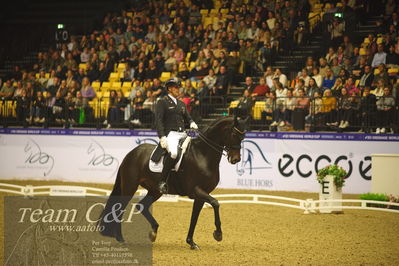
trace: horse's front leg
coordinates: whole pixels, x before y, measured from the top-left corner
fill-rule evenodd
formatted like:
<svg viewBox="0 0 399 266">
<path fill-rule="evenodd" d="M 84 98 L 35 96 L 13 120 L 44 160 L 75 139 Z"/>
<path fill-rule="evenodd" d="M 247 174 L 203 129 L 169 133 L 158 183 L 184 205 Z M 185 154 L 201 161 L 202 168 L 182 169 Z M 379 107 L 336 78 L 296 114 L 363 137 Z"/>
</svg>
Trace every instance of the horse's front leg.
<svg viewBox="0 0 399 266">
<path fill-rule="evenodd" d="M 191 218 L 190 225 L 186 241 L 190 246 L 191 249 L 194 250 L 199 250 L 199 246 L 193 241 L 193 237 L 194 233 L 198 218 L 203 206 L 204 202 L 204 201 L 199 199 L 195 199 L 193 205 L 192 213 Z"/>
<path fill-rule="evenodd" d="M 203 190 L 197 186 L 196 188 L 195 186 L 195 193 L 199 199 L 201 199 L 208 203 L 212 206 L 214 210 L 215 224 L 216 229 L 213 234 L 215 240 L 220 241 L 222 240 L 222 234 L 220 217 L 219 210 L 219 202 L 214 198 Z"/>
</svg>

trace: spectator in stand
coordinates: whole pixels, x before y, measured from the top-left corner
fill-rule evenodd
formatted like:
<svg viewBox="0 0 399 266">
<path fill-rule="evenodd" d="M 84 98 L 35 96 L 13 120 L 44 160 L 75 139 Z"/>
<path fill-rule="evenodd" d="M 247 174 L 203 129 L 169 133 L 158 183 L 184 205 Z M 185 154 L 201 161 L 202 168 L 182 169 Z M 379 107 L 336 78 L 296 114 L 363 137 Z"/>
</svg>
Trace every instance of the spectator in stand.
<svg viewBox="0 0 399 266">
<path fill-rule="evenodd" d="M 190 80 L 186 80 L 184 83 L 184 86 L 180 88 L 180 92 L 182 97 L 187 96 L 189 98 L 193 93 L 196 94 L 196 90 L 193 86 L 191 81 Z M 187 105 L 191 104 L 190 103 L 190 98 L 186 104 Z"/>
<path fill-rule="evenodd" d="M 52 94 L 50 91 L 48 91 L 45 96 L 45 105 L 43 111 L 44 109 L 44 118 L 46 122 L 49 122 L 53 120 L 53 109 L 56 99 Z"/>
<path fill-rule="evenodd" d="M 164 87 L 162 85 L 160 80 L 159 79 L 155 79 L 153 80 L 153 84 L 150 88 L 150 89 L 143 88 L 143 95 L 147 94 L 146 93 L 146 91 L 150 90 L 152 92 L 151 96 L 156 98 L 167 95 L 166 94 L 166 91 Z M 148 83 L 144 83 L 145 85 Z"/>
<path fill-rule="evenodd" d="M 22 97 L 22 93 L 25 89 L 24 90 L 23 85 L 21 81 L 17 81 L 17 87 L 15 89 L 13 96 L 13 98 L 17 99 L 18 97 Z M 25 92 L 26 94 L 26 91 Z"/>
<path fill-rule="evenodd" d="M 297 97 L 298 95 L 299 97 L 299 90 L 302 89 L 305 91 L 307 89 L 304 84 L 304 80 L 302 79 L 298 79 L 295 85 L 295 87 L 293 91 L 293 96 Z"/>
<path fill-rule="evenodd" d="M 323 117 L 323 103 L 320 92 L 318 91 L 314 91 L 314 94 L 310 97 L 312 97 L 311 103 L 310 101 L 309 114 L 304 118 L 308 122 L 306 123 L 311 123 L 317 126 L 320 125 L 321 121 Z"/>
<path fill-rule="evenodd" d="M 51 111 L 54 119 L 55 119 L 56 123 L 63 123 L 65 122 L 64 117 L 65 109 L 64 111 L 65 105 L 65 99 L 61 94 L 61 92 L 57 92 L 56 95 L 53 106 Z"/>
<path fill-rule="evenodd" d="M 203 78 L 203 80 L 208 88 L 210 88 L 212 94 L 215 95 L 216 95 L 216 90 L 215 86 L 217 78 L 213 69 L 209 69 L 208 75 Z"/>
<path fill-rule="evenodd" d="M 336 78 L 339 74 L 341 70 L 341 66 L 339 65 L 338 60 L 339 59 L 336 58 L 332 59 L 332 63 L 330 67 L 330 68 L 333 72 L 333 73 Z"/>
<path fill-rule="evenodd" d="M 346 57 L 350 58 L 353 54 L 354 50 L 354 47 L 350 40 L 350 37 L 347 35 L 346 34 L 343 38 L 343 44 L 342 42 L 341 46 L 344 47 L 344 57 Z"/>
<path fill-rule="evenodd" d="M 356 95 L 360 95 L 360 90 L 359 88 L 355 86 L 355 82 L 352 77 L 349 77 L 346 82 L 344 87 L 345 87 L 350 95 L 352 95 L 352 93 L 355 93 Z"/>
<path fill-rule="evenodd" d="M 386 61 L 387 67 L 396 68 L 398 68 L 399 66 L 399 54 L 395 52 L 395 48 L 394 45 L 390 45 L 389 47 L 389 51 L 386 57 Z"/>
<path fill-rule="evenodd" d="M 371 132 L 371 128 L 375 125 L 376 107 L 376 97 L 375 95 L 370 93 L 370 87 L 365 87 L 363 90 L 363 95 L 361 99 L 360 106 L 360 113 L 361 127 L 360 132 L 370 133 Z"/>
<path fill-rule="evenodd" d="M 345 26 L 343 22 L 338 17 L 334 17 L 332 23 L 331 22 L 328 26 L 328 30 L 330 33 L 331 43 L 333 47 L 337 47 L 343 40 L 343 35 L 345 30 Z"/>
<path fill-rule="evenodd" d="M 246 118 L 246 117 L 251 115 L 253 104 L 253 100 L 251 96 L 251 92 L 249 90 L 245 89 L 243 93 L 242 97 L 240 97 L 239 102 L 237 106 L 235 111 L 237 116 L 241 118 Z"/>
<path fill-rule="evenodd" d="M 173 56 L 176 60 L 179 63 L 183 61 L 184 59 L 184 52 L 182 48 L 180 48 L 177 42 L 173 42 L 172 45 L 172 49 L 171 51 L 173 52 Z"/>
<path fill-rule="evenodd" d="M 327 70 L 330 69 L 330 68 L 327 62 L 326 58 L 323 58 L 323 57 L 319 59 L 319 66 L 320 64 L 319 69 L 320 75 L 322 75 L 323 79 L 327 74 Z"/>
<path fill-rule="evenodd" d="M 265 78 L 260 78 L 259 80 L 259 84 L 256 86 L 252 92 L 251 96 L 255 98 L 258 97 L 265 97 L 270 91 L 270 89 L 266 84 Z"/>
<path fill-rule="evenodd" d="M 252 95 L 253 90 L 255 89 L 255 85 L 252 78 L 253 77 L 247 76 L 245 79 L 244 91 L 246 88 Z"/>
<path fill-rule="evenodd" d="M 141 90 L 137 90 L 132 103 L 133 109 L 133 113 L 131 123 L 134 125 L 141 125 L 143 119 L 142 118 L 142 111 L 145 99 L 145 97 L 142 91 Z M 150 93 L 152 92 L 150 91 L 149 91 Z"/>
<path fill-rule="evenodd" d="M 350 58 L 348 57 L 344 57 L 343 61 L 343 65 L 342 63 L 341 68 L 346 70 L 348 73 L 352 73 L 352 72 L 354 69 L 354 67 L 352 63 Z"/>
<path fill-rule="evenodd" d="M 304 69 L 305 68 L 306 68 L 308 72 L 309 73 L 313 73 L 313 68 L 315 68 L 315 64 L 314 60 L 312 56 L 308 56 L 310 57 L 307 57 L 305 65 Z"/>
<path fill-rule="evenodd" d="M 384 64 L 379 64 L 378 67 L 377 74 L 374 75 L 374 79 L 372 85 L 372 86 L 376 86 L 379 80 L 383 80 L 385 85 L 389 83 L 389 77 Z"/>
<path fill-rule="evenodd" d="M 229 84 L 232 82 L 229 77 L 225 66 L 221 66 L 220 68 L 220 72 L 217 76 L 215 85 L 216 95 L 222 96 L 226 96 L 228 92 L 229 88 Z"/>
<path fill-rule="evenodd" d="M 278 78 L 280 83 L 281 83 L 283 87 L 287 86 L 287 84 L 288 80 L 286 75 L 282 73 L 280 68 L 276 68 L 273 78 L 273 79 Z"/>
<path fill-rule="evenodd" d="M 343 129 L 348 127 L 349 125 L 349 121 L 351 120 L 353 112 L 352 105 L 352 103 L 350 99 L 350 95 L 349 95 L 347 90 L 344 86 L 341 90 L 341 96 L 339 97 L 338 106 L 338 121 L 340 121 L 338 127 Z"/>
<path fill-rule="evenodd" d="M 85 77 L 82 82 L 82 86 L 81 90 L 82 96 L 85 100 L 86 102 L 87 103 L 96 97 L 96 93 L 90 83 L 90 81 L 88 77 Z"/>
<path fill-rule="evenodd" d="M 140 61 L 134 75 L 134 78 L 140 80 L 142 83 L 145 79 L 146 80 L 147 75 L 144 62 L 142 61 Z"/>
<path fill-rule="evenodd" d="M 274 75 L 273 70 L 271 66 L 267 66 L 266 69 L 266 70 L 263 76 L 264 77 L 266 81 L 266 84 L 270 89 L 273 85 L 273 77 Z"/>
<path fill-rule="evenodd" d="M 43 70 L 42 69 L 39 73 L 39 77 L 36 81 L 43 87 L 46 87 L 47 86 L 48 78 L 46 78 L 46 72 Z"/>
<path fill-rule="evenodd" d="M 344 63 L 344 48 L 342 46 L 338 46 L 337 52 L 337 56 L 338 64 L 341 65 Z"/>
<path fill-rule="evenodd" d="M 374 94 L 377 97 L 382 97 L 384 94 L 385 83 L 384 80 L 380 79 L 381 80 L 378 80 L 376 88 L 370 93 Z"/>
<path fill-rule="evenodd" d="M 311 78 L 308 74 L 308 70 L 305 68 L 303 68 L 298 74 L 299 79 L 303 79 L 304 81 L 305 87 L 308 87 L 309 86 L 309 82 Z"/>
<path fill-rule="evenodd" d="M 71 92 L 67 92 L 66 96 L 65 97 L 65 102 L 64 119 L 66 124 L 63 125 L 65 126 L 68 124 L 74 124 L 76 123 L 75 116 L 76 111 L 75 110 L 75 102 L 76 100 Z"/>
<path fill-rule="evenodd" d="M 387 54 L 384 51 L 384 46 L 381 44 L 379 44 L 377 49 L 377 53 L 375 53 L 372 61 L 371 66 L 374 68 L 378 67 L 381 64 L 385 64 L 386 62 L 386 58 Z"/>
<path fill-rule="evenodd" d="M 85 47 L 87 48 L 84 48 L 82 53 L 80 55 L 80 61 L 81 63 L 85 63 L 89 62 L 90 58 L 89 48 Z"/>
<path fill-rule="evenodd" d="M 323 80 L 323 76 L 319 73 L 319 69 L 318 67 L 314 67 L 312 70 L 312 74 L 313 74 L 312 78 L 316 81 L 317 86 L 320 88 L 322 88 Z"/>
<path fill-rule="evenodd" d="M 316 91 L 319 92 L 319 96 L 321 96 L 321 91 L 319 87 L 318 87 L 316 82 L 314 78 L 310 78 L 308 88 L 307 86 L 306 95 L 309 97 L 313 97 L 313 96 Z"/>
<path fill-rule="evenodd" d="M 390 88 L 386 87 L 385 86 L 383 96 L 378 99 L 377 102 L 377 113 L 378 117 L 377 119 L 377 123 L 378 129 L 377 127 L 376 133 L 387 133 L 387 128 L 391 128 L 391 133 L 393 133 L 392 125 L 395 108 L 395 99 L 391 96 L 391 92 Z"/>
<path fill-rule="evenodd" d="M 176 58 L 174 56 L 174 52 L 173 50 L 169 50 L 169 53 L 164 65 L 165 70 L 168 72 L 172 71 L 173 64 L 174 66 L 177 62 Z"/>
<path fill-rule="evenodd" d="M 148 63 L 148 67 L 145 71 L 145 79 L 150 80 L 152 80 L 156 78 L 159 78 L 161 74 L 158 69 L 156 65 L 154 60 L 149 60 Z"/>
<path fill-rule="evenodd" d="M 28 118 L 30 107 L 31 98 L 27 96 L 26 90 L 22 90 L 20 96 L 16 97 L 16 109 L 17 121 L 21 122 L 25 125 L 26 122 L 30 122 L 29 118 Z"/>
<path fill-rule="evenodd" d="M 180 65 L 179 70 L 177 77 L 182 80 L 184 81 L 190 78 L 190 72 L 188 68 L 186 63 L 184 62 L 183 61 Z"/>
<path fill-rule="evenodd" d="M 374 75 L 372 72 L 371 66 L 370 65 L 366 65 L 365 67 L 364 65 L 364 72 L 360 79 L 359 83 L 359 87 L 362 88 L 367 87 L 371 87 L 372 83 L 374 79 Z"/>
<path fill-rule="evenodd" d="M 7 80 L 2 87 L 0 91 L 0 97 L 5 98 L 12 98 L 15 89 L 12 84 L 11 80 Z"/>
<path fill-rule="evenodd" d="M 349 74 L 345 69 L 341 69 L 338 75 L 339 79 L 340 77 L 343 83 L 347 83 L 346 82 L 349 76 Z"/>
<path fill-rule="evenodd" d="M 303 89 L 299 89 L 298 92 L 298 96 L 296 100 L 296 105 L 294 110 L 302 110 L 305 116 L 305 118 L 308 114 L 309 107 L 310 103 L 310 99 L 309 97 L 305 95 L 305 91 Z"/>
<path fill-rule="evenodd" d="M 30 110 L 30 115 L 29 120 L 32 124 L 33 120 L 36 123 L 42 123 L 46 120 L 44 119 L 45 109 L 45 100 L 41 91 L 37 91 L 35 96 Z"/>
<path fill-rule="evenodd" d="M 336 127 L 338 123 L 333 124 L 336 120 L 336 107 L 337 103 L 336 99 L 332 94 L 332 93 L 331 89 L 326 89 L 323 94 L 322 101 L 323 108 L 322 112 L 324 113 L 325 121 L 327 126 L 333 126 L 334 124 Z"/>
<path fill-rule="evenodd" d="M 337 78 L 335 81 L 334 86 L 331 87 L 331 91 L 333 96 L 337 97 L 341 96 L 341 90 L 344 86 L 344 85 L 341 78 Z"/>
<path fill-rule="evenodd" d="M 103 62 L 101 62 L 99 66 L 98 72 L 97 81 L 103 82 L 108 81 L 108 80 L 110 73 L 106 68 L 105 63 Z"/>
<path fill-rule="evenodd" d="M 329 88 L 331 89 L 334 85 L 336 81 L 333 71 L 329 68 L 326 70 L 326 74 L 324 78 L 322 83 L 321 88 Z"/>
<path fill-rule="evenodd" d="M 328 50 L 328 52 L 325 57 L 326 60 L 328 65 L 332 65 L 332 62 L 334 58 L 337 58 L 337 54 L 336 54 L 334 49 L 333 47 L 329 47 Z"/>
<path fill-rule="evenodd" d="M 243 63 L 244 71 L 243 69 L 243 74 L 246 76 L 252 76 L 254 72 L 254 63 L 256 59 L 257 54 L 255 48 L 254 48 L 251 40 L 247 40 L 244 47 L 240 48 L 240 56 L 239 56 Z"/>
<path fill-rule="evenodd" d="M 291 125 L 292 121 L 292 114 L 294 109 L 296 105 L 296 99 L 297 98 L 293 97 L 293 91 L 290 89 L 288 89 L 284 103 L 284 120 L 283 120 L 285 125 Z"/>
<path fill-rule="evenodd" d="M 237 83 L 238 79 L 237 77 L 239 72 L 239 68 L 241 63 L 236 50 L 233 50 L 226 60 L 226 66 L 228 73 L 230 84 L 228 85 L 234 85 Z"/>
</svg>

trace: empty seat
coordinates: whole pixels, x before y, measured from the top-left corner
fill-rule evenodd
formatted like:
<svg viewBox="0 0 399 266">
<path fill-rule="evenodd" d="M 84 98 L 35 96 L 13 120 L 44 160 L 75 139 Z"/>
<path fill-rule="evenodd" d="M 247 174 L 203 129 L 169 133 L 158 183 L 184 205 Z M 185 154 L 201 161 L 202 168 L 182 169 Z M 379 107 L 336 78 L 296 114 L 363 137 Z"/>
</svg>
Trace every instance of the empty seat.
<svg viewBox="0 0 399 266">
<path fill-rule="evenodd" d="M 160 81 L 163 82 L 164 82 L 171 78 L 171 73 L 169 72 L 162 72 L 161 74 Z"/>
</svg>

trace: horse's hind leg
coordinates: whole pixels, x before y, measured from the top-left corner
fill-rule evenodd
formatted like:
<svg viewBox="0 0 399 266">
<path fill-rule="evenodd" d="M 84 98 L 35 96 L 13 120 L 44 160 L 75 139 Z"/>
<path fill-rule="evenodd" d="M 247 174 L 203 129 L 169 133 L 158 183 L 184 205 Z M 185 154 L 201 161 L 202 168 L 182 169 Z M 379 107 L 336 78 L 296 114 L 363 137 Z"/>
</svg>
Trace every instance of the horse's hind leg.
<svg viewBox="0 0 399 266">
<path fill-rule="evenodd" d="M 157 191 L 148 191 L 147 195 L 137 204 L 137 208 L 139 208 L 139 206 L 142 206 L 141 212 L 143 215 L 151 225 L 152 229 L 153 230 L 149 232 L 149 237 L 152 242 L 156 241 L 157 232 L 159 225 L 155 219 L 152 215 L 150 211 L 150 206 L 161 197 L 162 194 Z"/>
</svg>

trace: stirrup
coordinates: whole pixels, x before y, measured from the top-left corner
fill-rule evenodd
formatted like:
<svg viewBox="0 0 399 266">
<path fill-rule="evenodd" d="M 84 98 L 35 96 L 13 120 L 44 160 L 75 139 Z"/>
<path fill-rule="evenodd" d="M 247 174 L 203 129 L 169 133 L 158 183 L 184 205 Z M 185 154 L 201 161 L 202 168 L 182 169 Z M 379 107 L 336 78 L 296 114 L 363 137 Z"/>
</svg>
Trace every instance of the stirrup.
<svg viewBox="0 0 399 266">
<path fill-rule="evenodd" d="M 167 185 L 165 181 L 161 181 L 158 186 L 159 190 L 162 194 L 166 194 L 168 189 Z"/>
</svg>

